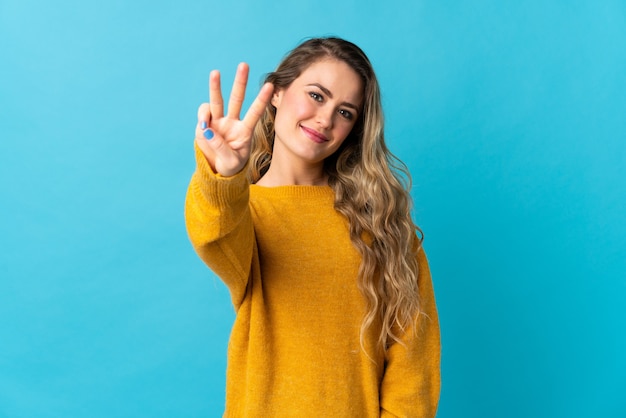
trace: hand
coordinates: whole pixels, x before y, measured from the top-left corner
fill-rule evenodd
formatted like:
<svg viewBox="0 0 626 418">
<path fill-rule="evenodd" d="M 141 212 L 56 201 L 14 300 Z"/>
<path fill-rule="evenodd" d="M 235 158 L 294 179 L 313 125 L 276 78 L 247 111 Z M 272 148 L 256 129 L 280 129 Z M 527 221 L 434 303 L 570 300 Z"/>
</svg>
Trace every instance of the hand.
<svg viewBox="0 0 626 418">
<path fill-rule="evenodd" d="M 273 92 L 273 86 L 270 82 L 265 84 L 241 121 L 240 114 L 245 95 L 245 91 L 249 72 L 248 64 L 242 63 L 238 66 L 228 105 L 228 113 L 224 116 L 224 105 L 221 90 L 219 72 L 215 70 L 210 73 L 209 86 L 209 97 L 210 103 L 202 103 L 198 110 L 198 123 L 196 127 L 195 140 L 201 150 L 214 171 L 224 176 L 231 176 L 241 171 L 249 160 L 252 134 L 257 121 L 261 118 Z M 212 131 L 213 136 L 210 140 L 204 136 L 207 130 Z M 202 128 L 205 123 L 207 128 Z"/>
</svg>

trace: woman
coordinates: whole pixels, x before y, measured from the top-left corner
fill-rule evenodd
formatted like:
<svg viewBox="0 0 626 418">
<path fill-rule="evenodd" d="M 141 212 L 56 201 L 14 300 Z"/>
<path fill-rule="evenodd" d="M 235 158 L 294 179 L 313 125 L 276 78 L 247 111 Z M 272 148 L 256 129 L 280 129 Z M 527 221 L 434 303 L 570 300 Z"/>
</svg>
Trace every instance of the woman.
<svg viewBox="0 0 626 418">
<path fill-rule="evenodd" d="M 189 236 L 198 254 L 227 285 L 237 314 L 229 343 L 225 416 L 364 417 L 393 416 L 434 417 L 440 390 L 440 346 L 438 320 L 428 265 L 411 218 L 408 173 L 385 147 L 379 87 L 369 60 L 356 45 L 338 38 L 316 38 L 298 45 L 269 76 L 243 120 L 240 116 L 249 68 L 244 64 L 239 65 L 225 115 L 218 71 L 210 74 L 210 103 L 199 106 L 195 143 L 197 167 L 187 192 L 186 219 Z"/>
</svg>

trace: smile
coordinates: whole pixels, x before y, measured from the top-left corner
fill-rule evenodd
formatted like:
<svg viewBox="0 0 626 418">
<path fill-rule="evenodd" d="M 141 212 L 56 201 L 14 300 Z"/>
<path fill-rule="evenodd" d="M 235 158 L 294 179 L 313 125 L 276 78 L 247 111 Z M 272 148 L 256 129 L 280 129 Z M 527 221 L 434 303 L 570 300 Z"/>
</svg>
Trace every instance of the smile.
<svg viewBox="0 0 626 418">
<path fill-rule="evenodd" d="M 317 143 L 321 143 L 328 142 L 329 140 L 326 136 L 314 130 L 301 125 L 300 126 L 300 127 L 306 136 L 313 141 Z"/>
</svg>

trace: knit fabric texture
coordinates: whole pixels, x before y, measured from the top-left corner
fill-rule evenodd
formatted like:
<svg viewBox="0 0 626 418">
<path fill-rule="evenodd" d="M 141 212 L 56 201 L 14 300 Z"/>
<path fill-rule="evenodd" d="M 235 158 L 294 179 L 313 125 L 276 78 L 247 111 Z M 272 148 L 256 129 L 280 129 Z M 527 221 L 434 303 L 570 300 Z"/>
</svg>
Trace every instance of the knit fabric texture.
<svg viewBox="0 0 626 418">
<path fill-rule="evenodd" d="M 435 417 L 440 389 L 440 334 L 432 283 L 426 257 L 422 250 L 418 252 L 420 297 L 424 314 L 419 317 L 415 333 L 409 331 L 402 336 L 403 344 L 393 343 L 385 355 L 376 346 L 380 324 L 375 324 L 365 333 L 363 348 L 360 342 L 360 329 L 366 310 L 365 299 L 358 289 L 356 279 L 361 257 L 350 241 L 346 219 L 333 208 L 334 192 L 329 186 L 293 186 L 265 187 L 248 184 L 244 171 L 232 177 L 223 177 L 213 172 L 202 153 L 196 146 L 196 170 L 189 185 L 185 207 L 186 224 L 190 239 L 198 255 L 223 281 L 229 289 L 236 315 L 229 343 L 226 383 L 226 417 Z"/>
</svg>

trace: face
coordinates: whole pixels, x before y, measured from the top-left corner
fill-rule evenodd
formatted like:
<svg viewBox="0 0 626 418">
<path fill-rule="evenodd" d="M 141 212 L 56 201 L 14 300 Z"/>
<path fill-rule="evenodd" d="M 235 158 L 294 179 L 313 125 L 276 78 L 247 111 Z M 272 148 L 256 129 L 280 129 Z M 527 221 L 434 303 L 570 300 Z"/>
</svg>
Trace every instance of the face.
<svg viewBox="0 0 626 418">
<path fill-rule="evenodd" d="M 306 164 L 318 165 L 337 150 L 351 131 L 361 111 L 363 99 L 363 84 L 358 74 L 344 62 L 332 59 L 323 59 L 312 64 L 303 71 L 300 76 L 293 81 L 288 88 L 279 90 L 274 93 L 271 103 L 276 108 L 275 125 L 275 136 L 273 158 L 285 155 Z"/>
</svg>

